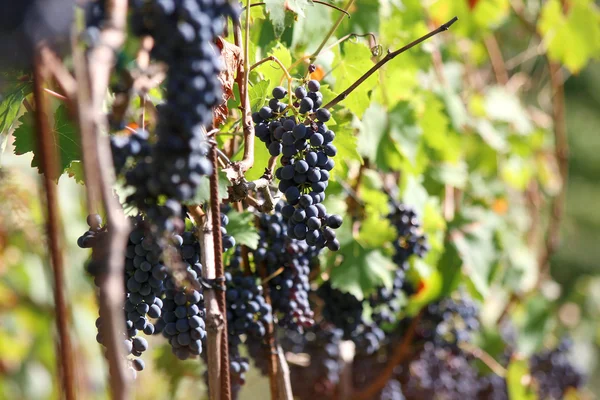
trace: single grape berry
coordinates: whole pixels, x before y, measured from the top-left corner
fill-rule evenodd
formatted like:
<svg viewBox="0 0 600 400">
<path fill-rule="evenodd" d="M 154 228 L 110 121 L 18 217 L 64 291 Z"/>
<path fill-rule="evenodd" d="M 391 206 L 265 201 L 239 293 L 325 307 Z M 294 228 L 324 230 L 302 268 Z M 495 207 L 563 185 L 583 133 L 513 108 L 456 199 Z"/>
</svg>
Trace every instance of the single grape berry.
<svg viewBox="0 0 600 400">
<path fill-rule="evenodd" d="M 287 94 L 287 90 L 283 87 L 282 86 L 278 86 L 273 89 L 272 94 L 274 98 L 279 100 L 284 98 Z"/>
<path fill-rule="evenodd" d="M 303 99 L 307 94 L 307 92 L 305 88 L 301 86 L 300 86 L 295 89 L 294 93 L 297 99 Z"/>
<path fill-rule="evenodd" d="M 272 110 L 270 107 L 264 106 L 259 111 L 259 115 L 264 119 L 268 119 L 272 117 Z"/>
<path fill-rule="evenodd" d="M 316 116 L 318 120 L 322 122 L 326 122 L 330 120 L 331 116 L 331 115 L 330 111 L 324 108 L 321 108 L 316 111 Z"/>
<path fill-rule="evenodd" d="M 310 80 L 307 85 L 307 86 L 309 90 L 310 91 L 314 93 L 318 92 L 320 89 L 320 83 L 316 80 Z"/>
</svg>

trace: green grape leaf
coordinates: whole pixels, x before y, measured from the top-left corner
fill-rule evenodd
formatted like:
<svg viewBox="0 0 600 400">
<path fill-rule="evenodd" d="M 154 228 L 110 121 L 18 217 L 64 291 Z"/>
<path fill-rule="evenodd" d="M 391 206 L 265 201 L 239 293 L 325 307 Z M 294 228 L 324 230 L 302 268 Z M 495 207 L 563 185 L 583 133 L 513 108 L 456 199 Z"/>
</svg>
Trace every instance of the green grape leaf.
<svg viewBox="0 0 600 400">
<path fill-rule="evenodd" d="M 375 213 L 369 213 L 368 211 L 366 219 L 362 221 L 357 240 L 366 247 L 375 248 L 383 247 L 386 243 L 392 243 L 397 238 L 398 234 L 395 228 L 390 223 L 389 219 L 384 216 L 386 215 L 379 215 Z"/>
<path fill-rule="evenodd" d="M 26 96 L 33 92 L 33 85 L 31 80 L 25 77 L 22 79 L 13 74 L 3 73 L 3 78 L 8 82 L 16 82 L 15 84 L 7 88 L 2 88 L 2 92 L 0 95 L 0 135 L 5 135 L 17 119 L 17 116 L 22 103 Z"/>
<path fill-rule="evenodd" d="M 60 105 L 56 110 L 54 114 L 54 125 L 52 131 L 54 137 L 57 153 L 59 160 L 59 176 L 67 169 L 72 162 L 81 159 L 81 147 L 79 134 L 76 126 L 70 118 L 67 109 L 64 105 Z M 37 167 L 40 173 L 43 172 L 38 155 L 38 141 L 34 119 L 32 113 L 26 113 L 20 118 L 21 124 L 13 133 L 14 139 L 14 154 L 21 155 L 31 152 L 34 154 L 31 166 Z"/>
<path fill-rule="evenodd" d="M 194 205 L 207 203 L 210 199 L 210 181 L 208 176 L 202 176 L 196 192 L 193 198 L 184 204 L 192 204 Z M 219 196 L 223 199 L 227 199 L 229 195 L 228 192 L 228 187 L 230 186 L 230 182 L 225 171 L 220 170 L 218 174 L 218 186 Z"/>
<path fill-rule="evenodd" d="M 379 250 L 365 249 L 358 243 L 353 241 L 347 245 L 342 247 L 338 253 L 343 260 L 341 264 L 331 269 L 330 277 L 330 281 L 333 287 L 345 292 L 349 292 L 360 300 L 367 296 L 379 287 L 384 286 L 389 288 L 392 284 L 392 272 L 396 267 L 392 260 L 384 255 Z M 330 262 L 334 262 L 338 254 L 334 254 L 329 258 Z"/>
<path fill-rule="evenodd" d="M 579 72 L 593 58 L 597 58 L 600 54 L 600 11 L 594 2 L 586 0 L 576 1 L 569 5 L 568 15 L 564 15 L 562 2 L 558 0 L 550 0 L 544 3 L 537 27 L 543 36 L 548 48 L 548 56 L 553 60 L 561 63 L 573 73 Z"/>
<path fill-rule="evenodd" d="M 269 95 L 268 90 L 270 84 L 270 80 L 263 80 L 249 87 L 249 91 L 248 94 L 252 111 L 257 112 L 265 103 L 267 96 Z"/>
<path fill-rule="evenodd" d="M 278 37 L 282 34 L 285 28 L 285 20 L 286 2 L 278 0 L 265 0 L 265 10 L 268 14 L 270 20 L 273 26 L 274 33 Z"/>
<path fill-rule="evenodd" d="M 351 85 L 373 66 L 371 59 L 372 54 L 368 46 L 360 42 L 352 42 L 348 41 L 344 43 L 343 54 L 338 48 L 334 53 L 336 54 L 334 64 L 336 67 L 332 73 L 336 81 L 336 91 L 341 92 Z M 349 95 L 342 103 L 355 114 L 360 119 L 369 106 L 370 102 L 369 95 L 370 90 L 377 84 L 377 74 L 373 74 Z"/>
<path fill-rule="evenodd" d="M 257 67 L 254 71 L 262 75 L 264 80 L 270 82 L 266 89 L 267 96 L 270 96 L 273 88 L 280 85 L 286 86 L 285 73 L 281 68 L 279 64 L 274 61 L 267 61 Z M 287 69 L 292 63 L 292 57 L 289 49 L 281 43 L 277 43 L 268 54 L 268 55 L 276 57 Z"/>
<path fill-rule="evenodd" d="M 537 397 L 531 386 L 526 383 L 530 380 L 530 375 L 528 361 L 526 360 L 514 358 L 511 361 L 507 369 L 506 382 L 510 400 L 535 400 Z"/>
<path fill-rule="evenodd" d="M 256 249 L 259 241 L 259 235 L 254 224 L 255 215 L 247 211 L 243 212 L 238 212 L 234 210 L 230 210 L 227 215 L 229 219 L 229 223 L 226 227 L 228 234 L 232 236 L 235 240 L 237 245 L 244 245 L 252 249 Z"/>
<path fill-rule="evenodd" d="M 180 383 L 184 377 L 193 377 L 194 380 L 202 381 L 202 369 L 200 363 L 196 360 L 192 359 L 183 361 L 179 360 L 172 352 L 171 347 L 168 343 L 159 346 L 154 351 L 154 364 L 156 367 L 157 371 L 167 378 L 169 385 L 169 391 L 172 397 L 174 397 Z"/>
<path fill-rule="evenodd" d="M 402 101 L 397 104 L 389 113 L 389 117 L 390 137 L 397 142 L 401 152 L 412 164 L 415 164 L 418 146 L 421 138 L 422 132 L 421 128 L 417 124 L 414 111 L 408 102 Z"/>
<path fill-rule="evenodd" d="M 81 184 L 85 184 L 85 177 L 84 173 L 83 164 L 81 161 L 74 161 L 66 168 L 65 172 L 69 175 L 68 176 L 74 179 L 76 183 Z"/>
<path fill-rule="evenodd" d="M 264 173 L 267 166 L 270 155 L 267 148 L 265 144 L 256 137 L 255 138 L 255 151 L 254 164 L 252 168 L 246 172 L 245 176 L 248 181 L 252 181 L 260 178 Z"/>
</svg>

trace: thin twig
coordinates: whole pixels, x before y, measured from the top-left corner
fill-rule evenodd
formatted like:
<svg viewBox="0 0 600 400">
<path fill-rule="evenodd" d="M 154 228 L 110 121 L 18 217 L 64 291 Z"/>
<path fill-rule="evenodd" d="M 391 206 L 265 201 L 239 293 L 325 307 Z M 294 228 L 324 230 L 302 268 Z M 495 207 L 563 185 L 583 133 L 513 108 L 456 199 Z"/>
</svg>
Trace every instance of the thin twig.
<svg viewBox="0 0 600 400">
<path fill-rule="evenodd" d="M 246 24 L 246 34 L 243 45 L 243 63 L 239 63 L 236 79 L 240 97 L 240 109 L 242 113 L 242 122 L 244 137 L 244 152 L 243 159 L 234 165 L 239 177 L 241 177 L 254 165 L 254 139 L 255 135 L 254 126 L 252 119 L 252 112 L 249 97 L 248 85 L 249 63 L 248 46 L 249 48 L 249 13 L 247 13 Z M 238 47 L 242 46 L 242 35 L 241 22 L 237 19 L 234 23 L 234 42 Z"/>
<path fill-rule="evenodd" d="M 561 179 L 561 186 L 558 194 L 552 199 L 551 206 L 551 212 L 544 252 L 540 259 L 540 280 L 547 274 L 549 267 L 549 262 L 551 257 L 559 246 L 560 238 L 560 228 L 564 212 L 566 197 L 566 192 L 568 181 L 569 155 L 569 147 L 567 133 L 565 113 L 564 84 L 561 75 L 561 67 L 559 63 L 549 61 L 550 78 L 552 89 L 552 116 L 554 124 L 555 156 L 559 167 L 559 171 Z"/>
<path fill-rule="evenodd" d="M 312 0 L 313 3 L 319 4 L 332 8 L 345 14 L 349 18 L 350 18 L 350 14 L 345 10 L 338 7 L 332 4 L 323 1 L 317 0 Z M 264 2 L 261 2 L 257 3 L 253 3 L 248 6 L 244 7 L 243 10 L 245 11 L 248 7 L 263 6 L 267 3 Z"/>
<path fill-rule="evenodd" d="M 343 22 L 344 15 L 340 15 L 336 21 L 324 38 L 317 49 L 315 51 L 310 58 L 310 63 L 314 62 L 326 44 L 329 39 L 335 32 L 339 26 Z M 349 10 L 354 4 L 355 0 L 349 0 L 345 6 L 344 5 L 344 10 Z"/>
<path fill-rule="evenodd" d="M 221 233 L 220 204 L 220 199 L 218 187 L 218 171 L 216 145 L 211 146 L 210 155 L 213 168 L 213 173 L 210 177 L 210 202 L 213 238 L 213 246 L 215 270 L 215 280 L 224 279 L 224 273 L 222 255 L 222 251 L 223 247 Z M 220 399 L 227 400 L 231 400 L 231 393 L 229 367 L 229 354 L 227 332 L 227 319 L 223 317 L 223 328 L 221 342 L 221 395 Z M 219 290 L 217 294 L 217 299 L 222 316 L 226 314 L 226 304 L 225 291 Z"/>
<path fill-rule="evenodd" d="M 506 377 L 506 369 L 488 353 L 482 349 L 469 343 L 460 343 L 459 347 L 463 350 L 471 354 L 475 357 L 483 362 L 487 366 L 497 375 L 501 377 Z"/>
<path fill-rule="evenodd" d="M 342 101 L 361 84 L 380 68 L 388 62 L 397 56 L 435 35 L 441 32 L 448 30 L 452 24 L 453 24 L 458 20 L 457 16 L 451 19 L 451 20 L 418 39 L 393 52 L 389 52 L 386 56 L 364 74 L 355 82 L 349 87 L 321 108 L 330 108 Z"/>
<path fill-rule="evenodd" d="M 399 365 L 406 357 L 409 353 L 410 347 L 416 334 L 416 328 L 423 315 L 423 311 L 421 311 L 411 322 L 400 344 L 395 349 L 385 367 L 373 381 L 369 386 L 357 393 L 352 398 L 355 400 L 364 400 L 371 399 L 383 389 L 392 376 L 397 365 Z"/>
<path fill-rule="evenodd" d="M 484 37 L 484 42 L 487 50 L 490 57 L 491 64 L 495 74 L 497 82 L 502 85 L 506 85 L 509 79 L 507 70 L 502 54 L 500 47 L 496 38 L 494 34 L 490 34 Z"/>
<path fill-rule="evenodd" d="M 39 50 L 42 61 L 45 66 L 52 75 L 66 96 L 65 99 L 69 101 L 71 105 L 75 104 L 77 96 L 77 83 L 75 79 L 68 70 L 57 55 L 46 45 L 42 45 Z"/>
<path fill-rule="evenodd" d="M 84 110 L 85 117 L 80 115 L 81 127 L 91 122 L 94 128 L 92 132 L 84 131 L 93 135 L 87 142 L 95 144 L 85 149 L 96 164 L 92 166 L 98 170 L 97 181 L 87 183 L 98 186 L 103 201 L 110 233 L 108 242 L 105 249 L 106 253 L 104 259 L 106 273 L 99 281 L 100 312 L 103 319 L 102 332 L 105 339 L 110 375 L 110 386 L 113 400 L 123 400 L 129 398 L 128 381 L 123 360 L 125 355 L 122 343 L 122 334 L 125 330 L 122 314 L 125 290 L 123 281 L 126 240 L 130 227 L 118 200 L 114 195 L 113 190 L 115 175 L 109 139 L 105 134 L 108 123 L 103 107 L 112 69 L 116 60 L 116 54 L 125 41 L 125 35 L 128 0 L 106 0 L 106 17 L 100 36 L 99 45 L 93 48 L 90 54 L 89 70 L 91 92 L 89 102 L 84 100 L 90 108 Z M 81 81 L 79 86 L 84 86 Z M 78 98 L 79 102 L 84 99 Z"/>
<path fill-rule="evenodd" d="M 53 272 L 54 296 L 56 311 L 56 321 L 59 338 L 59 348 L 60 360 L 59 365 L 61 373 L 62 389 L 67 400 L 72 400 L 76 399 L 75 377 L 72 348 L 71 344 L 67 302 L 65 291 L 63 254 L 61 235 L 62 230 L 61 225 L 57 185 L 55 181 L 58 177 L 58 157 L 54 143 L 54 138 L 49 125 L 46 104 L 43 87 L 44 73 L 41 57 L 37 56 L 34 68 L 34 96 L 36 108 L 35 116 L 38 133 L 40 152 L 44 173 L 42 178 L 46 195 L 46 206 L 47 210 L 46 225 L 48 243 Z"/>
</svg>

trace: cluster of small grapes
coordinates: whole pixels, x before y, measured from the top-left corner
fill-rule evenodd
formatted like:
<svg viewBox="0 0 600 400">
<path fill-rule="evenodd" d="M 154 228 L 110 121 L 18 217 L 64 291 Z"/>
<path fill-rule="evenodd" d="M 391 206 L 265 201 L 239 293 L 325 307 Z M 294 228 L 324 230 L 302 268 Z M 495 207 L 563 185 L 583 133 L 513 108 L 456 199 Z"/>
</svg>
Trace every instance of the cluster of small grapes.
<svg viewBox="0 0 600 400">
<path fill-rule="evenodd" d="M 138 330 L 148 335 L 154 334 L 155 327 L 151 319 L 156 319 L 161 316 L 163 304 L 161 297 L 164 290 L 163 281 L 166 276 L 166 268 L 161 261 L 161 250 L 155 239 L 144 231 L 141 219 L 131 219 L 135 226 L 130 234 L 126 250 L 125 273 L 124 277 L 126 290 L 123 313 L 127 332 L 123 332 L 124 337 L 124 346 L 128 354 L 138 357 L 149 347 L 145 338 L 138 336 Z M 93 248 L 92 259 L 87 269 L 94 277 L 96 285 L 104 272 L 98 268 L 99 264 L 98 259 L 103 257 L 104 241 L 109 233 L 106 227 L 102 227 L 102 218 L 98 215 L 90 215 L 87 219 L 90 229 L 78 239 L 78 245 L 83 248 Z M 141 358 L 129 359 L 130 367 L 136 371 L 144 370 L 144 363 Z M 97 341 L 103 345 L 103 338 L 101 332 L 102 319 L 100 316 L 95 323 L 99 330 Z"/>
<path fill-rule="evenodd" d="M 479 309 L 477 305 L 466 293 L 460 293 L 460 296 L 448 297 L 428 305 L 423 316 L 421 319 L 417 328 L 417 332 L 424 340 L 431 340 L 438 345 L 448 347 L 456 347 L 461 343 L 470 342 L 474 332 L 478 330 L 480 326 L 479 319 Z"/>
<path fill-rule="evenodd" d="M 403 204 L 392 203 L 392 212 L 387 216 L 397 233 L 397 239 L 393 241 L 394 250 L 393 259 L 398 268 L 394 272 L 394 277 L 392 288 L 379 287 L 377 292 L 368 299 L 372 310 L 372 320 L 378 325 L 385 323 L 391 324 L 397 321 L 397 315 L 401 308 L 403 299 L 412 292 L 412 287 L 406 280 L 406 271 L 409 266 L 408 262 L 412 256 L 423 257 L 429 249 L 426 237 L 422 234 L 419 221 L 416 212 L 409 207 Z"/>
<path fill-rule="evenodd" d="M 167 280 L 165 294 L 163 302 L 163 311 L 161 319 L 159 320 L 160 328 L 164 337 L 168 339 L 173 352 L 179 359 L 183 360 L 187 359 L 191 356 L 201 354 L 203 346 L 202 343 L 206 336 L 205 321 L 204 322 L 205 312 L 204 299 L 203 294 L 196 290 L 192 289 L 177 289 L 172 280 Z"/>
<path fill-rule="evenodd" d="M 121 174 L 124 170 L 129 160 L 136 161 L 143 159 L 151 155 L 151 148 L 148 141 L 149 137 L 149 132 L 143 129 L 138 129 L 130 135 L 112 135 L 110 138 L 114 167 L 117 174 Z"/>
<path fill-rule="evenodd" d="M 258 246 L 254 253 L 254 258 L 257 266 L 266 268 L 267 276 L 275 275 L 268 283 L 273 311 L 278 318 L 279 325 L 292 329 L 301 330 L 312 325 L 314 315 L 308 299 L 308 294 L 310 290 L 309 276 L 311 263 L 318 254 L 319 250 L 315 247 L 309 246 L 304 242 L 293 239 L 288 235 L 288 227 L 281 212 L 282 207 L 281 203 L 276 205 L 275 213 L 271 215 L 261 214 L 257 226 L 260 238 Z M 278 270 L 283 267 L 283 271 Z"/>
<path fill-rule="evenodd" d="M 330 322 L 336 327 L 342 330 L 343 334 L 345 340 L 349 340 L 360 326 L 366 325 L 363 319 L 364 304 L 353 295 L 351 293 L 343 292 L 332 287 L 328 280 L 317 289 L 317 294 L 324 303 L 321 311 L 323 318 Z"/>
<path fill-rule="evenodd" d="M 296 99 L 290 108 L 281 102 L 289 93 L 282 87 L 277 87 L 272 91 L 273 97 L 269 102 L 269 106 L 262 107 L 253 117 L 257 137 L 266 144 L 272 157 L 282 154 L 281 162 L 282 166 L 276 170 L 275 176 L 280 180 L 279 190 L 285 194 L 288 204 L 281 210 L 289 225 L 288 233 L 290 237 L 300 240 L 305 240 L 310 245 L 320 248 L 328 247 L 332 251 L 339 251 L 340 245 L 334 230 L 341 226 L 342 218 L 337 215 L 329 215 L 322 203 L 325 198 L 325 190 L 328 185 L 330 173 L 335 164 L 332 158 L 338 153 L 333 141 L 335 133 L 324 124 L 332 117 L 327 109 L 318 108 L 322 105 L 322 95 L 319 91 L 320 85 L 318 81 L 312 80 L 307 83 L 309 93 L 303 86 L 299 86 L 288 100 Z M 292 111 L 297 115 L 286 116 L 288 111 Z M 306 118 L 299 122 L 297 118 Z"/>
<path fill-rule="evenodd" d="M 282 350 L 298 354 L 302 353 L 310 355 L 310 366 L 290 365 L 290 375 L 294 396 L 300 399 L 316 400 L 321 399 L 332 399 L 340 378 L 341 368 L 340 344 L 342 340 L 343 332 L 339 329 L 335 328 L 330 325 L 315 325 L 307 330 L 304 334 L 294 331 L 286 331 L 281 340 Z"/>
<path fill-rule="evenodd" d="M 431 399 L 436 398 L 452 400 L 476 399 L 480 389 L 480 380 L 477 372 L 471 363 L 471 358 L 462 352 L 438 346 L 431 342 L 426 342 L 422 350 L 416 359 L 410 361 L 397 378 L 401 382 L 404 395 L 410 399 Z"/>
<path fill-rule="evenodd" d="M 157 323 L 157 333 L 161 332 L 169 341 L 173 352 L 178 358 L 183 360 L 202 353 L 202 342 L 206 336 L 205 323 L 205 309 L 203 293 L 190 288 L 177 288 L 172 278 L 168 278 L 165 283 L 165 291 L 163 303 L 163 313 L 161 318 Z M 193 231 L 187 231 L 180 235 L 173 235 L 173 245 L 177 250 L 191 279 L 200 279 L 202 275 L 201 252 L 200 244 Z M 224 246 L 235 245 L 234 239 L 227 234 L 226 226 L 229 222 L 226 214 L 221 214 L 221 231 Z"/>
<path fill-rule="evenodd" d="M 265 302 L 262 291 L 262 286 L 257 284 L 255 276 L 242 276 L 241 271 L 232 273 L 225 272 L 227 289 L 226 294 L 227 308 L 228 332 L 230 336 L 249 335 L 256 338 L 264 337 L 267 327 L 272 321 L 271 306 Z"/>
<path fill-rule="evenodd" d="M 222 91 L 218 76 L 222 66 L 218 49 L 212 44 L 225 26 L 225 17 L 235 13 L 229 2 L 157 0 L 133 0 L 131 6 L 133 11 L 132 28 L 137 35 L 149 35 L 154 38 L 153 57 L 168 64 L 166 102 L 158 107 L 157 142 L 152 149 L 152 157 L 147 158 L 126 174 L 127 183 L 137 189 L 127 200 L 147 211 L 150 218 L 157 223 L 159 229 L 172 230 L 178 225 L 177 221 L 168 221 L 179 218 L 179 214 L 169 207 L 158 206 L 158 198 L 162 196 L 180 202 L 189 201 L 193 196 L 204 175 L 211 174 L 212 166 L 206 156 L 210 148 L 203 129 L 212 122 L 212 108 L 222 100 Z"/>
<path fill-rule="evenodd" d="M 428 252 L 429 248 L 426 237 L 422 234 L 420 224 L 416 212 L 409 207 L 403 204 L 392 204 L 393 211 L 388 215 L 388 219 L 395 228 L 397 232 L 397 240 L 394 241 L 394 246 L 395 252 L 393 258 L 396 264 L 401 267 L 412 255 L 416 255 L 421 258 Z"/>
<path fill-rule="evenodd" d="M 530 359 L 530 371 L 538 386 L 538 393 L 541 399 L 550 399 L 554 400 L 563 399 L 568 389 L 577 389 L 584 385 L 584 377 L 577 369 L 569 359 L 568 354 L 572 344 L 567 340 L 563 340 L 555 349 L 542 351 L 533 355 Z"/>
</svg>

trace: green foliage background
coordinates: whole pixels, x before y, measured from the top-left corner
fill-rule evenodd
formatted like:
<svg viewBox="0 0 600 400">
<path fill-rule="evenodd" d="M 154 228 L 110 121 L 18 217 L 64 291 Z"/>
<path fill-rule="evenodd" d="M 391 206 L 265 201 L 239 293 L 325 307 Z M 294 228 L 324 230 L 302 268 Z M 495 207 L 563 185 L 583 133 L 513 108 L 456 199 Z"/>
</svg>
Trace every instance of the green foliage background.
<svg viewBox="0 0 600 400">
<path fill-rule="evenodd" d="M 426 258 L 413 263 L 410 276 L 426 288 L 407 302 L 408 313 L 457 287 L 463 287 L 482 302 L 485 331 L 480 344 L 490 352 L 498 335 L 496 320 L 513 293 L 520 299 L 508 314 L 519 333 L 518 351 L 526 355 L 544 346 L 552 346 L 567 332 L 575 341 L 575 361 L 590 375 L 589 393 L 600 393 L 598 360 L 600 301 L 600 213 L 598 209 L 600 165 L 600 65 L 595 60 L 600 54 L 600 12 L 592 0 L 569 0 L 566 13 L 560 1 L 528 2 L 524 15 L 530 19 L 543 41 L 539 43 L 515 14 L 508 0 L 443 0 L 424 2 L 413 0 L 358 0 L 328 44 L 349 34 L 375 33 L 382 51 L 395 50 L 457 14 L 460 19 L 452 30 L 398 57 L 357 89 L 349 98 L 334 108 L 332 124 L 339 152 L 327 200 L 328 209 L 346 216 L 339 236 L 343 246 L 338 256 L 323 257 L 333 285 L 361 298 L 380 284 L 390 285 L 390 229 L 381 171 L 397 175 L 399 197 L 418 211 L 433 249 Z M 21 102 L 31 93 L 30 83 L 19 74 L 3 73 L 0 82 L 0 129 L 2 150 L 0 164 L 0 398 L 58 399 L 52 295 L 44 240 L 42 204 L 34 153 L 36 148 L 31 119 Z M 64 228 L 68 286 L 81 383 L 88 388 L 87 398 L 106 398 L 106 367 L 95 337 L 96 306 L 93 285 L 82 269 L 87 253 L 76 247 L 76 238 L 86 230 L 84 196 L 76 131 L 68 122 L 63 106 L 53 105 L 54 125 L 65 173 L 59 181 Z M 273 54 L 287 67 L 315 50 L 339 13 L 306 0 L 281 1 L 268 0 L 265 7 L 251 7 L 251 63 Z M 547 222 L 549 197 L 559 192 L 560 181 L 555 160 L 547 66 L 543 56 L 545 51 L 571 75 L 566 83 L 567 125 L 571 150 L 566 213 L 561 230 L 561 246 L 551 263 L 552 279 L 535 288 L 538 272 L 537 258 Z M 136 384 L 136 397 L 157 399 L 199 397 L 203 369 L 197 361 L 175 362 L 166 348 L 154 340 L 150 357 L 161 361 L 140 374 Z M 323 52 L 315 63 L 326 73 L 322 81 L 326 103 L 374 65 L 367 39 L 356 36 Z M 252 108 L 257 109 L 282 78 L 282 71 L 273 63 L 264 63 L 250 74 Z M 485 44 L 494 34 L 512 78 L 507 85 L 497 84 Z M 369 163 L 359 187 L 364 210 L 346 209 L 347 188 L 366 159 Z M 267 391 L 267 383 L 252 370 L 241 398 L 258 398 Z M 249 181 L 262 175 L 269 155 L 258 140 L 256 165 L 247 175 Z M 528 367 L 516 363 L 509 370 L 513 398 L 521 398 L 517 386 Z M 247 218 L 241 214 L 236 237 L 251 246 L 256 239 L 247 227 Z M 541 194 L 539 206 L 528 207 L 531 187 Z M 456 213 L 447 213 L 449 189 L 455 196 Z M 298 77 L 306 72 L 305 62 L 289 72 Z M 352 217 L 362 221 L 357 232 L 352 232 Z M 529 235 L 532 225 L 539 227 L 539 234 Z M 125 53 L 123 59 L 133 60 L 134 54 Z"/>
</svg>

